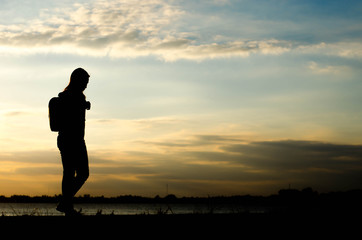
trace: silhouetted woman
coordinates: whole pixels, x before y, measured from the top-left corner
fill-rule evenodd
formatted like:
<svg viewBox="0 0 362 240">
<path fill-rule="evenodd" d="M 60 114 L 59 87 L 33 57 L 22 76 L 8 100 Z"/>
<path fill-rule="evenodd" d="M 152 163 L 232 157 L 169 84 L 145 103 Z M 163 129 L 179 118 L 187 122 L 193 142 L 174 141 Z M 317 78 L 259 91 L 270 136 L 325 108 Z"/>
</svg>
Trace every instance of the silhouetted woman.
<svg viewBox="0 0 362 240">
<path fill-rule="evenodd" d="M 84 139 L 85 131 L 85 121 L 86 109 L 90 110 L 90 103 L 86 101 L 86 98 L 83 92 L 86 88 L 89 81 L 89 75 L 83 68 L 77 68 L 72 72 L 69 83 L 63 92 L 59 93 L 61 117 L 60 129 L 59 132 L 57 142 L 61 155 L 63 168 L 62 191 L 63 198 L 57 207 L 58 211 L 63 212 L 67 215 L 76 215 L 81 214 L 73 209 L 73 197 L 83 185 L 87 179 L 89 175 L 88 158 L 86 146 Z"/>
</svg>

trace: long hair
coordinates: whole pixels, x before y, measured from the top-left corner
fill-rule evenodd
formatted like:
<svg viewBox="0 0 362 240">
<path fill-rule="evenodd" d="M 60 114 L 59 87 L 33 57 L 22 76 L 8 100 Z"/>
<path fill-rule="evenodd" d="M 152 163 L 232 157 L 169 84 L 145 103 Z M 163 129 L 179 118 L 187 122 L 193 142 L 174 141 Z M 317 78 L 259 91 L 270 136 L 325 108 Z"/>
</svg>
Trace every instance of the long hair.
<svg viewBox="0 0 362 240">
<path fill-rule="evenodd" d="M 85 87 L 88 82 L 88 78 L 91 76 L 82 68 L 76 68 L 72 73 L 70 77 L 70 80 L 68 86 L 63 90 L 76 90 L 83 91 L 84 89 L 84 85 Z"/>
</svg>

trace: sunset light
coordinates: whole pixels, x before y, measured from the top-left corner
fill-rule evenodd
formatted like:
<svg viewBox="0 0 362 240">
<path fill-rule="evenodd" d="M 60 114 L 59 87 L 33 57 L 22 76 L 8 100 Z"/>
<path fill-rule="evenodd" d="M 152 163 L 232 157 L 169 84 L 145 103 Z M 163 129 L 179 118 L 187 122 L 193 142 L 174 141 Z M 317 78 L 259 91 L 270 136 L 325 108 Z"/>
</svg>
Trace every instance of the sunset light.
<svg viewBox="0 0 362 240">
<path fill-rule="evenodd" d="M 88 86 L 84 93 L 93 106 L 86 114 L 86 130 L 85 139 L 88 151 L 90 176 L 79 194 L 114 196 L 130 194 L 151 197 L 171 193 L 177 196 L 228 196 L 242 194 L 268 195 L 291 185 L 299 189 L 310 187 L 320 192 L 339 191 L 362 188 L 362 14 L 362 3 L 358 1 L 270 1 L 209 0 L 189 1 L 158 0 L 146 1 L 128 0 L 1 1 L 0 18 L 0 81 L 2 90 L 0 96 L 0 195 L 53 195 L 61 193 L 62 163 L 57 144 L 57 134 L 49 129 L 48 102 L 68 85 L 71 72 L 78 67 L 86 69 L 90 76 Z"/>
</svg>

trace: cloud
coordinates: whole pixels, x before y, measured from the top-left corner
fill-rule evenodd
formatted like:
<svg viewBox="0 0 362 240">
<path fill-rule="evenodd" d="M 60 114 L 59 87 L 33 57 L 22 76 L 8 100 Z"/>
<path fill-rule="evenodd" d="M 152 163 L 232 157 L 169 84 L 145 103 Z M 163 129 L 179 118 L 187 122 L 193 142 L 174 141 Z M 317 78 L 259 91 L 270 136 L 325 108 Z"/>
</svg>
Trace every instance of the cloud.
<svg viewBox="0 0 362 240">
<path fill-rule="evenodd" d="M 282 140 L 268 141 L 244 141 L 242 136 L 230 135 L 196 135 L 187 139 L 171 140 L 160 142 L 138 142 L 139 151 L 122 151 L 112 150 L 108 152 L 94 149 L 89 150 L 90 169 L 91 175 L 82 193 L 98 194 L 113 196 L 121 194 L 134 194 L 152 196 L 163 193 L 164 187 L 167 183 L 174 194 L 180 195 L 197 196 L 209 194 L 223 195 L 244 194 L 270 194 L 289 184 L 299 188 L 310 186 L 320 191 L 334 191 L 361 188 L 362 164 L 362 146 L 330 143 L 315 141 Z M 2 169 L 0 184 L 8 179 L 16 179 L 26 182 L 29 178 L 34 182 L 47 186 L 61 181 L 61 173 L 62 169 L 58 152 L 54 151 L 40 152 L 30 152 L 1 153 L 0 158 L 0 165 Z M 157 147 L 164 151 L 156 151 L 141 147 L 146 144 L 153 144 Z"/>
<path fill-rule="evenodd" d="M 134 1 L 98 1 L 91 3 L 75 4 L 70 8 L 65 8 L 49 10 L 43 10 L 39 19 L 35 19 L 26 24 L 1 25 L 0 30 L 1 30 L 0 43 L 5 46 L 12 47 L 31 47 L 36 50 L 44 48 L 55 51 L 65 51 L 69 45 L 74 49 L 81 48 L 84 50 L 93 50 L 87 54 L 94 55 L 106 54 L 112 48 L 119 52 L 131 44 L 141 48 L 144 43 L 155 37 L 155 34 L 162 30 L 163 27 L 170 23 L 171 15 L 174 20 L 182 13 L 178 9 L 158 0 L 144 2 Z"/>
<path fill-rule="evenodd" d="M 362 57 L 362 44 L 361 42 L 351 41 L 339 41 L 341 42 L 337 42 L 329 43 L 323 42 L 316 44 L 302 44 L 296 45 L 294 51 L 297 53 L 312 55 L 316 55 L 335 56 L 344 58 L 349 59 L 358 59 Z"/>
<path fill-rule="evenodd" d="M 256 168 L 259 168 L 282 170 L 290 171 L 297 170 L 309 171 L 311 169 L 328 169 L 332 172 L 347 172 L 354 169 L 358 171 L 362 171 L 362 146 L 358 145 L 345 145 L 326 143 L 315 141 L 299 141 L 288 140 L 284 141 L 277 141 L 255 142 L 248 144 L 236 144 L 223 147 L 226 152 L 239 154 L 241 156 L 240 161 L 243 163 Z"/>
<path fill-rule="evenodd" d="M 46 151 L 39 150 L 37 151 L 15 151 L 17 152 L 9 151 L 5 151 L 3 150 L 0 154 L 0 162 L 7 162 L 23 164 L 27 164 L 31 163 L 36 164 L 56 164 L 60 163 L 60 156 L 59 152 L 55 151 L 50 151 L 52 150 Z"/>
<path fill-rule="evenodd" d="M 182 145 L 173 145 L 169 142 L 162 147 L 169 146 L 168 154 L 173 153 L 170 159 L 179 159 L 178 164 L 179 168 L 184 170 L 180 176 L 189 179 L 197 179 L 211 182 L 213 180 L 243 183 L 247 183 L 255 185 L 257 182 L 260 189 L 264 188 L 263 183 L 268 182 L 273 182 L 274 186 L 292 183 L 301 187 L 310 186 L 318 188 L 324 191 L 341 190 L 345 190 L 349 188 L 360 188 L 362 168 L 362 146 L 358 145 L 348 145 L 309 141 L 284 140 L 280 141 L 237 142 L 236 137 L 231 138 L 223 136 L 207 136 L 200 138 L 197 137 L 199 146 L 204 147 L 196 149 L 191 147 L 185 148 L 186 142 Z"/>
<path fill-rule="evenodd" d="M 145 56 L 153 56 L 166 61 L 174 61 L 182 59 L 201 61 L 205 59 L 211 59 L 237 57 L 247 57 L 254 54 L 271 55 L 277 55 L 289 52 L 294 52 L 298 54 L 315 54 L 355 59 L 362 57 L 360 41 L 352 39 L 339 41 L 331 37 L 331 42 L 300 42 L 300 35 L 315 34 L 315 26 L 308 21 L 302 23 L 289 19 L 285 21 L 285 14 L 276 13 L 282 20 L 274 19 L 266 20 L 254 12 L 236 15 L 231 9 L 241 7 L 236 3 L 224 0 L 206 1 L 199 4 L 209 4 L 223 5 L 223 11 L 199 11 L 195 14 L 187 8 L 195 8 L 192 4 L 177 5 L 177 1 L 155 0 L 149 1 L 127 0 L 114 0 L 108 1 L 99 0 L 86 3 L 75 3 L 67 5 L 63 4 L 56 8 L 40 10 L 37 18 L 30 19 L 26 22 L 12 21 L 0 25 L 0 50 L 3 55 L 10 54 L 27 54 L 48 53 L 117 58 L 133 58 Z M 296 40 L 290 37 L 291 28 L 296 34 Z M 338 36 L 338 31 L 333 30 L 334 35 Z M 192 26 L 189 25 L 191 20 L 194 21 Z M 245 10 L 249 5 L 246 1 Z M 286 30 L 288 34 L 283 35 Z"/>
<path fill-rule="evenodd" d="M 260 172 L 267 173 L 267 176 L 276 174 L 281 177 L 285 174 L 292 172 L 297 172 L 306 174 L 315 173 L 319 171 L 324 172 L 337 173 L 341 175 L 356 171 L 358 172 L 362 171 L 362 146 L 358 145 L 348 145 L 328 143 L 313 141 L 299 141 L 293 140 L 248 142 L 237 136 L 200 135 L 188 140 L 172 140 L 161 142 L 139 142 L 139 144 L 153 144 L 167 149 L 165 154 L 161 153 L 141 152 L 128 152 L 129 155 L 138 155 L 148 159 L 157 159 L 153 167 L 159 167 L 163 164 L 170 166 L 177 163 L 180 167 L 201 165 L 205 167 L 214 167 L 219 168 L 222 173 L 226 168 L 228 172 L 234 167 L 241 175 L 244 172 Z M 223 178 L 228 178 L 226 173 Z M 213 174 L 208 176 L 212 178 Z"/>
<path fill-rule="evenodd" d="M 134 0 L 128 1 L 114 0 L 112 1 L 98 1 L 91 3 L 75 4 L 70 8 L 60 8 L 49 10 L 42 10 L 38 19 L 31 20 L 27 23 L 0 25 L 0 46 L 3 53 L 13 53 L 22 54 L 51 52 L 56 53 L 74 54 L 96 56 L 107 56 L 115 58 L 124 57 L 135 57 L 153 55 L 168 61 L 174 61 L 180 59 L 198 60 L 228 57 L 248 57 L 251 53 L 272 54 L 280 54 L 289 50 L 289 43 L 274 39 L 246 41 L 236 40 L 221 42 L 202 43 L 193 37 L 196 33 L 181 31 L 177 31 L 173 25 L 186 14 L 179 6 L 172 5 L 165 1 L 157 0 L 142 2 Z"/>
<path fill-rule="evenodd" d="M 4 114 L 5 117 L 17 117 L 23 115 L 27 115 L 30 113 L 23 111 L 16 111 L 12 110 L 14 111 L 9 111 L 5 113 Z"/>
<path fill-rule="evenodd" d="M 222 43 L 216 43 L 196 45 L 189 44 L 175 49 L 172 51 L 160 51 L 160 49 L 157 50 L 158 54 L 159 55 L 166 60 L 170 61 L 174 61 L 180 59 L 196 60 L 211 59 L 219 58 L 236 57 L 247 57 L 253 53 L 259 53 L 267 55 L 277 55 L 289 51 L 289 48 L 280 41 L 274 40 L 266 40 L 262 41 L 234 41 Z"/>
<path fill-rule="evenodd" d="M 148 145 L 152 145 L 170 148 L 177 148 L 182 147 L 193 148 L 197 147 L 204 146 L 216 145 L 220 143 L 224 143 L 229 142 L 229 143 L 236 142 L 244 142 L 242 141 L 244 140 L 240 139 L 240 136 L 228 135 L 197 135 L 193 136 L 189 139 L 176 140 L 170 141 L 138 141 L 138 143 Z"/>
<path fill-rule="evenodd" d="M 308 69 L 317 74 L 324 74 L 322 75 L 329 74 L 337 74 L 344 73 L 346 74 L 349 70 L 350 69 L 346 66 L 335 66 L 329 65 L 323 66 L 313 61 L 310 61 L 308 65 Z"/>
<path fill-rule="evenodd" d="M 313 54 L 334 55 L 345 58 L 358 58 L 362 56 L 360 42 L 316 43 L 301 43 L 297 41 L 271 38 L 267 36 L 251 39 L 246 36 L 229 36 L 218 33 L 208 38 L 209 33 L 183 25 L 184 19 L 190 17 L 190 13 L 174 2 L 159 0 L 146 1 L 128 0 L 117 0 L 105 1 L 99 0 L 92 2 L 79 4 L 75 3 L 69 7 L 63 7 L 40 10 L 39 17 L 22 23 L 12 23 L 0 25 L 0 49 L 3 54 L 23 54 L 46 53 L 72 54 L 98 57 L 125 58 L 132 58 L 144 56 L 154 56 L 166 61 L 175 61 L 181 59 L 200 61 L 206 59 L 238 57 L 247 57 L 252 54 L 277 55 L 292 51 L 301 54 Z M 252 29 L 266 26 L 259 26 L 260 21 L 254 21 L 248 28 Z M 225 4 L 230 5 L 229 1 L 214 1 L 215 4 Z M 203 14 L 204 21 L 212 17 Z"/>
</svg>

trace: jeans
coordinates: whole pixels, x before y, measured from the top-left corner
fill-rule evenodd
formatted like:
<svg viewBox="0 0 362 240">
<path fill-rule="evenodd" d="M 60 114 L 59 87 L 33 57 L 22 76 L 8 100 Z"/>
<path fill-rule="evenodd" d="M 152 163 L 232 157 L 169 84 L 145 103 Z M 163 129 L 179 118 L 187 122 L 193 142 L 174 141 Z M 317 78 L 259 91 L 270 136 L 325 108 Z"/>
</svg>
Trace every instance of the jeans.
<svg viewBox="0 0 362 240">
<path fill-rule="evenodd" d="M 67 205 L 72 205 L 73 197 L 79 190 L 83 185 L 87 179 L 89 175 L 88 157 L 86 145 L 84 139 L 80 139 L 74 140 L 74 138 L 60 136 L 59 134 L 57 143 L 61 154 L 62 163 L 63 167 L 62 192 L 63 197 L 62 202 Z"/>
</svg>

